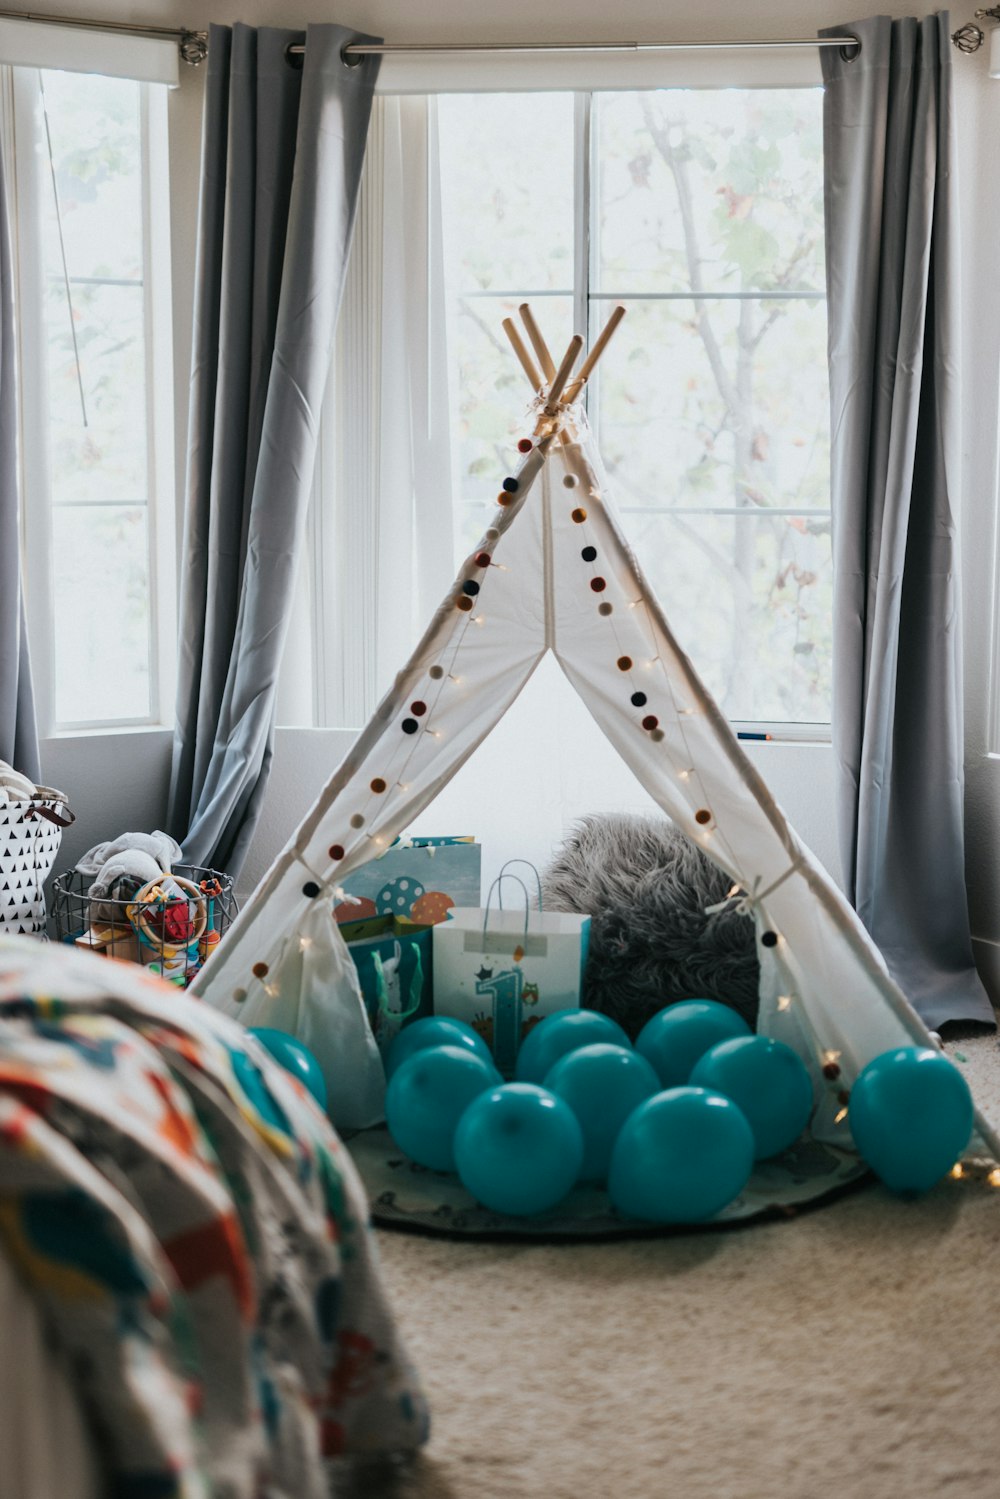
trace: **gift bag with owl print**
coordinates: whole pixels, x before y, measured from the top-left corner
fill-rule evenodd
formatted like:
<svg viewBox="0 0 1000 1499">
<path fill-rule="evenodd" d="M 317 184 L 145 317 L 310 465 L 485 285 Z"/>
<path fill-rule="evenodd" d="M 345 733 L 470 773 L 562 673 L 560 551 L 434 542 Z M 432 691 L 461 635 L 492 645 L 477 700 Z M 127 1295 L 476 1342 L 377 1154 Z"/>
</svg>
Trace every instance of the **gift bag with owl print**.
<svg viewBox="0 0 1000 1499">
<path fill-rule="evenodd" d="M 455 908 L 446 921 L 433 927 L 434 1013 L 460 1019 L 471 1025 L 486 1042 L 503 1077 L 512 1077 L 520 1044 L 533 1026 L 553 1011 L 579 1006 L 589 940 L 590 915 L 542 911 L 540 893 L 536 904 L 530 899 L 526 885 L 516 876 L 505 873 L 506 867 L 491 886 L 486 907 Z M 504 909 L 500 893 L 506 880 L 521 888 L 517 906 Z"/>
</svg>

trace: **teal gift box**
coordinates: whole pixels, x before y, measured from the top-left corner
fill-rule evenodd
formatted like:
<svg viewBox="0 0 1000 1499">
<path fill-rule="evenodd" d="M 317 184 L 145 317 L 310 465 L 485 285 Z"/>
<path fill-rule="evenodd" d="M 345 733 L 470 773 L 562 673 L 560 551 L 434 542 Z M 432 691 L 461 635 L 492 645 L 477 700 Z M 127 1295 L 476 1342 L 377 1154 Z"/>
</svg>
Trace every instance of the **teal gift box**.
<svg viewBox="0 0 1000 1499">
<path fill-rule="evenodd" d="M 405 1025 L 432 1014 L 433 976 L 432 927 L 417 925 L 404 919 L 386 915 L 341 924 L 340 929 L 354 963 L 370 1024 L 383 1059 L 394 1038 Z"/>
<path fill-rule="evenodd" d="M 385 853 L 352 871 L 342 882 L 343 894 L 333 914 L 340 925 L 378 916 L 391 916 L 429 927 L 445 919 L 453 907 L 478 906 L 481 896 L 481 848 L 472 837 L 416 837 L 394 842 Z"/>
</svg>

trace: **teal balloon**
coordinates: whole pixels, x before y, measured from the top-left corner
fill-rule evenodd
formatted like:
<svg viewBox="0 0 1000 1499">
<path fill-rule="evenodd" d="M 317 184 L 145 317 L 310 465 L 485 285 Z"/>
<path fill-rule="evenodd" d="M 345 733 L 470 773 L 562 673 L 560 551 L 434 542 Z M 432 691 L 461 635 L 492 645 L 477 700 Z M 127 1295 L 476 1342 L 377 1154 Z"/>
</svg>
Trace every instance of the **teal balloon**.
<svg viewBox="0 0 1000 1499">
<path fill-rule="evenodd" d="M 613 1206 L 625 1217 L 660 1223 L 691 1223 L 711 1219 L 742 1192 L 751 1174 L 754 1156 L 753 1131 L 737 1105 L 723 1095 L 701 1088 L 685 1086 L 658 1093 L 635 1110 L 620 1131 L 612 1155 L 608 1187 Z"/>
<path fill-rule="evenodd" d="M 814 1101 L 812 1080 L 800 1058 L 789 1046 L 777 1040 L 756 1035 L 721 1042 L 704 1053 L 693 1069 L 690 1079 L 692 1085 L 715 1091 L 731 1099 L 741 1109 L 754 1134 L 756 1159 L 764 1159 L 777 1155 L 797 1141 L 810 1120 Z"/>
<path fill-rule="evenodd" d="M 580 1175 L 582 1181 L 604 1182 L 607 1177 L 613 1147 L 622 1126 L 635 1108 L 660 1090 L 659 1080 L 650 1064 L 633 1050 L 609 1044 L 598 1043 L 567 1052 L 548 1072 L 543 1085 L 566 1102 L 574 1112 L 583 1134 L 584 1152 Z"/>
<path fill-rule="evenodd" d="M 974 1106 L 966 1079 L 944 1054 L 931 1048 L 907 1046 L 881 1053 L 863 1069 L 850 1092 L 847 1117 L 858 1152 L 891 1191 L 903 1194 L 924 1193 L 949 1172 L 967 1148 L 973 1130 Z"/>
<path fill-rule="evenodd" d="M 323 1110 L 327 1109 L 327 1091 L 322 1069 L 313 1053 L 291 1035 L 271 1027 L 250 1027 L 250 1033 L 256 1036 L 273 1057 L 290 1073 L 302 1082 Z"/>
<path fill-rule="evenodd" d="M 550 1070 L 561 1057 L 572 1050 L 594 1044 L 604 1043 L 631 1049 L 631 1042 L 620 1025 L 609 1017 L 591 1009 L 567 1008 L 552 1013 L 531 1029 L 519 1048 L 514 1074 L 518 1081 L 541 1084 Z"/>
<path fill-rule="evenodd" d="M 502 1085 L 480 1095 L 465 1112 L 456 1131 L 454 1150 L 456 1166 L 463 1185 L 480 1203 L 498 1213 L 515 1216 L 532 1216 L 554 1207 L 570 1191 L 579 1176 L 584 1147 L 581 1128 L 569 1104 L 551 1092 L 533 1084 L 515 1082 Z"/>
<path fill-rule="evenodd" d="M 649 1020 L 636 1039 L 635 1049 L 651 1063 L 664 1089 L 687 1085 L 697 1060 L 711 1047 L 724 1040 L 752 1035 L 750 1027 L 736 1011 L 716 1001 L 700 999 L 692 999 L 671 1004 Z"/>
<path fill-rule="evenodd" d="M 467 1049 L 479 1056 L 485 1061 L 492 1063 L 492 1055 L 487 1045 L 475 1030 L 463 1021 L 445 1016 L 436 1016 L 420 1019 L 402 1029 L 394 1039 L 389 1049 L 386 1061 L 386 1076 L 390 1079 L 401 1064 L 419 1050 L 441 1046 L 456 1046 Z"/>
<path fill-rule="evenodd" d="M 385 1105 L 387 1125 L 395 1143 L 417 1163 L 438 1171 L 453 1171 L 455 1167 L 453 1148 L 456 1129 L 466 1109 L 482 1092 L 502 1082 L 494 1064 L 465 1047 L 440 1046 L 420 1049 L 399 1065 L 388 1083 Z"/>
</svg>

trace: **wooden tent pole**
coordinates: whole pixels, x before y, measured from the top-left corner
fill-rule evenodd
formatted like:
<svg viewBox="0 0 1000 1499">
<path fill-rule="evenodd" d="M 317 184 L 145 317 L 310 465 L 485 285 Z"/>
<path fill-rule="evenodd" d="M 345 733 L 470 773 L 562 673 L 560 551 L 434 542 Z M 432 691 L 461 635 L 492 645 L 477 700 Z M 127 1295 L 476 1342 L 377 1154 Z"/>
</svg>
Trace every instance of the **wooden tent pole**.
<svg viewBox="0 0 1000 1499">
<path fill-rule="evenodd" d="M 626 308 L 621 304 L 617 304 L 613 309 L 579 371 L 577 375 L 568 388 L 563 398 L 563 404 L 569 404 L 578 397 L 609 342 L 626 313 Z"/>
<path fill-rule="evenodd" d="M 556 372 L 555 366 L 550 353 L 528 303 L 520 304 L 519 312 L 541 367 L 545 379 L 551 382 Z"/>
<path fill-rule="evenodd" d="M 515 354 L 535 393 L 539 393 L 542 383 L 542 379 L 531 358 L 512 319 L 508 317 L 502 320 L 502 327 L 508 338 Z"/>
<path fill-rule="evenodd" d="M 553 374 L 544 410 L 547 415 L 551 416 L 555 414 L 561 396 L 583 344 L 583 338 L 576 333 L 571 339 L 559 368 Z"/>
</svg>

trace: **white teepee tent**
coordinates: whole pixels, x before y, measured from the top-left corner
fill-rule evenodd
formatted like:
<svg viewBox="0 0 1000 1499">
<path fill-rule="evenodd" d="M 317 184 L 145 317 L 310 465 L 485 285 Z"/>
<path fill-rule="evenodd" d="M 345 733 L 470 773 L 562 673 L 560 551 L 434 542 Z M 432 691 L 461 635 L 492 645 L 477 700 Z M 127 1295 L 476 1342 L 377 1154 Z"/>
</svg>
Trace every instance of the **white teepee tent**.
<svg viewBox="0 0 1000 1499">
<path fill-rule="evenodd" d="M 506 330 L 537 394 L 533 444 L 502 493 L 483 537 L 375 714 L 193 987 L 209 1002 L 250 1024 L 273 1024 L 296 1034 L 317 1053 L 327 1075 L 335 1122 L 358 1126 L 376 1121 L 371 1079 L 379 1058 L 370 1044 L 353 965 L 329 911 L 339 887 L 353 869 L 385 849 L 430 802 L 498 722 L 549 649 L 609 740 L 663 810 L 729 874 L 755 923 L 761 964 L 760 1031 L 791 1043 L 811 1068 L 821 1099 L 812 1132 L 831 1144 L 851 1145 L 845 1099 L 861 1067 L 893 1045 L 933 1044 L 928 1031 L 893 981 L 854 912 L 793 830 L 684 654 L 619 527 L 578 395 L 624 309 L 615 313 L 573 382 L 567 383 L 582 341 L 575 338 L 557 372 L 527 307 L 521 312 L 543 370 L 540 375 L 509 321 Z M 1000 1160 L 1000 1139 L 977 1114 L 980 1141 Z M 516 785 L 483 789 L 508 801 L 516 818 Z"/>
</svg>

